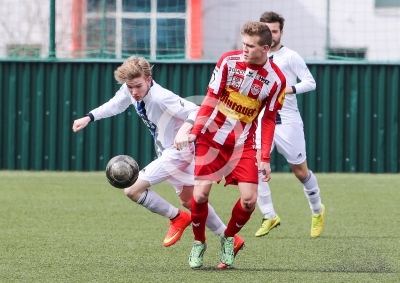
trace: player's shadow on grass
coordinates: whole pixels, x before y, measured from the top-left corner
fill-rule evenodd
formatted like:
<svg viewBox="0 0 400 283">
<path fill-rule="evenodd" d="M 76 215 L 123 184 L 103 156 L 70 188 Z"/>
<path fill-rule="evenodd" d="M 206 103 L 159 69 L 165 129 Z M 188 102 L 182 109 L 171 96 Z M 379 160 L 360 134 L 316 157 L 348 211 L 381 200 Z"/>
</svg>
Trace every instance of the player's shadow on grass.
<svg viewBox="0 0 400 283">
<path fill-rule="evenodd" d="M 288 239 L 305 239 L 313 241 L 320 241 L 324 239 L 394 239 L 398 240 L 400 236 L 373 236 L 369 235 L 357 236 L 345 236 L 347 235 L 339 236 L 335 236 L 323 235 L 313 239 L 308 236 L 299 237 L 299 236 L 294 235 L 292 236 L 282 236 L 284 237 L 276 236 L 274 237 L 275 241 L 277 239 L 281 240 Z M 259 238 L 262 239 L 266 239 L 264 238 Z"/>
<path fill-rule="evenodd" d="M 383 259 L 372 262 L 368 262 L 364 261 L 356 262 L 348 261 L 344 260 L 335 264 L 331 264 L 330 266 L 321 266 L 321 268 L 316 267 L 304 268 L 242 268 L 232 266 L 225 269 L 219 269 L 215 266 L 202 267 L 198 270 L 211 271 L 221 272 L 238 271 L 264 271 L 287 272 L 302 272 L 306 273 L 310 272 L 331 273 L 366 273 L 383 274 L 400 273 L 400 270 L 393 269 L 391 265 L 384 259 Z"/>
<path fill-rule="evenodd" d="M 367 268 L 353 268 L 349 266 L 339 266 L 331 267 L 323 269 L 313 268 L 294 269 L 282 268 L 245 268 L 231 267 L 224 269 L 219 269 L 213 266 L 203 267 L 194 271 L 205 271 L 210 272 L 208 271 L 221 272 L 232 272 L 243 271 L 247 272 L 252 271 L 258 271 L 263 272 L 267 271 L 272 272 L 292 272 L 315 273 L 362 273 L 385 274 L 393 274 L 400 273 L 400 271 L 395 271 L 390 268 L 385 267 L 381 269 Z"/>
</svg>

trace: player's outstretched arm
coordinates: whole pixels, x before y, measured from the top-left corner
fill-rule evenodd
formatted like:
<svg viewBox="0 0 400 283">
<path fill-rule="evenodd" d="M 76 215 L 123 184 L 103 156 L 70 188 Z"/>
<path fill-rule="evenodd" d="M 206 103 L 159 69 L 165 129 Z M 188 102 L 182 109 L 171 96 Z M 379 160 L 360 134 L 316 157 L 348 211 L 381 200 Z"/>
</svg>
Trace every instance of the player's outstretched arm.
<svg viewBox="0 0 400 283">
<path fill-rule="evenodd" d="M 81 130 L 86 127 L 91 120 L 90 117 L 86 116 L 84 117 L 83 117 L 74 121 L 72 128 L 73 131 L 76 132 L 80 131 Z"/>
</svg>

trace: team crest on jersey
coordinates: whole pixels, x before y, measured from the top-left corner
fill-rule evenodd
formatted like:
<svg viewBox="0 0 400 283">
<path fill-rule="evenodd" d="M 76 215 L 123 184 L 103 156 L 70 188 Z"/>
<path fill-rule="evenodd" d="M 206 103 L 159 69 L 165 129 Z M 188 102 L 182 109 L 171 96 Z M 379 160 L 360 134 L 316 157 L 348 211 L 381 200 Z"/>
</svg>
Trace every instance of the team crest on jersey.
<svg viewBox="0 0 400 283">
<path fill-rule="evenodd" d="M 236 89 L 237 90 L 239 89 L 243 81 L 243 78 L 235 75 L 232 77 L 232 81 L 231 84 L 232 88 Z"/>
<path fill-rule="evenodd" d="M 251 89 L 251 94 L 255 96 L 256 96 L 260 93 L 261 89 L 262 88 L 258 85 L 254 84 L 252 85 L 250 91 Z"/>
</svg>

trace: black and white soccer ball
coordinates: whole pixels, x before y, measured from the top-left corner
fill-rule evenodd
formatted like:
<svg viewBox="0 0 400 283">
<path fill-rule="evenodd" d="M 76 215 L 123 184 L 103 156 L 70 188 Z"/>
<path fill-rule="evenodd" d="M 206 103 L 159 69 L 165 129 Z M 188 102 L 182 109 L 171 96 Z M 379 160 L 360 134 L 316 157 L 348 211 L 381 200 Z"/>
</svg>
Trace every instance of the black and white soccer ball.
<svg viewBox="0 0 400 283">
<path fill-rule="evenodd" d="M 139 173 L 139 167 L 136 161 L 131 157 L 127 155 L 119 155 L 112 158 L 108 163 L 106 167 L 106 176 L 109 183 L 113 186 L 120 189 L 129 187 L 135 183 L 138 177 Z"/>
</svg>

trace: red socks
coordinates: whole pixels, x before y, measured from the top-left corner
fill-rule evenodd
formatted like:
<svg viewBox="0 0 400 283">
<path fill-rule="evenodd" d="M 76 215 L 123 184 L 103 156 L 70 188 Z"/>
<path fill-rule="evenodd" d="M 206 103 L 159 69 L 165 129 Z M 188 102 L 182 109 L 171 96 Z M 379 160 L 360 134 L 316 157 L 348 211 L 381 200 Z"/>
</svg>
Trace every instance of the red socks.
<svg viewBox="0 0 400 283">
<path fill-rule="evenodd" d="M 240 231 L 250 218 L 254 210 L 254 209 L 251 211 L 247 211 L 243 209 L 240 203 L 240 199 L 239 199 L 234 206 L 232 210 L 232 213 L 231 218 L 229 222 L 225 231 L 225 237 L 232 237 Z"/>
<path fill-rule="evenodd" d="M 194 235 L 194 240 L 200 241 L 204 243 L 206 239 L 205 235 L 205 231 L 206 221 L 208 214 L 208 201 L 207 201 L 203 203 L 197 203 L 192 196 L 191 203 L 191 210 L 192 228 Z"/>
</svg>

